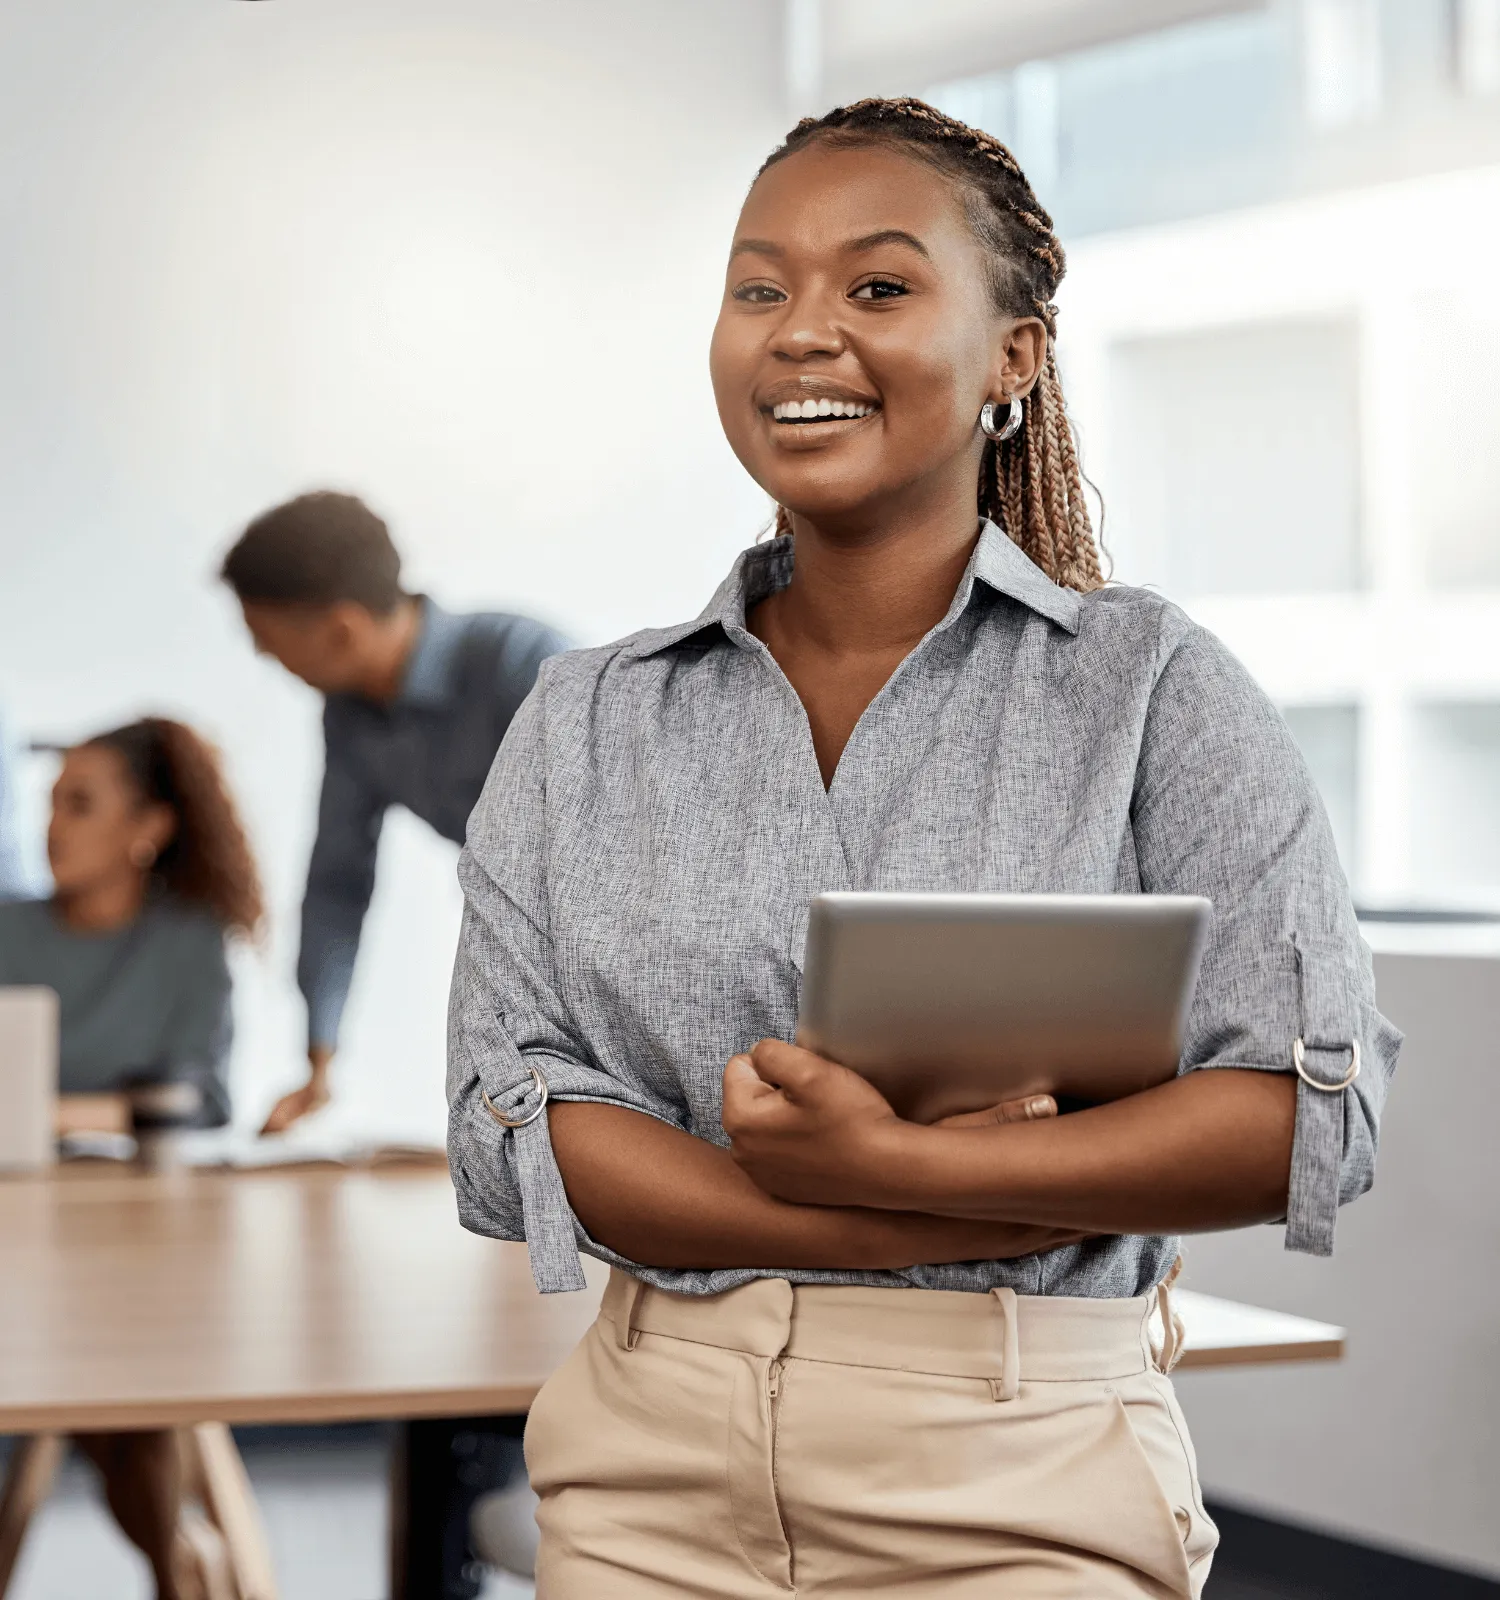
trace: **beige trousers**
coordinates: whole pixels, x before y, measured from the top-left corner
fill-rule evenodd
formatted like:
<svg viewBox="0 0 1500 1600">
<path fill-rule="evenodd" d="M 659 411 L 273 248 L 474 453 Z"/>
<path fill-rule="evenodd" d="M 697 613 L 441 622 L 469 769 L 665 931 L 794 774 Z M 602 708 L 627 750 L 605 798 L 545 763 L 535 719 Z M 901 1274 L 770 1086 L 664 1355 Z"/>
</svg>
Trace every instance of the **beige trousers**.
<svg viewBox="0 0 1500 1600">
<path fill-rule="evenodd" d="M 772 1597 L 895 1596 L 955 1600 L 1128 1600 L 1200 1596 L 1218 1536 L 1202 1504 L 1191 1444 L 1168 1377 L 1176 1336 L 1152 1344 L 1159 1298 L 1088 1300 L 788 1284 L 770 1279 L 706 1299 L 670 1295 L 614 1273 L 596 1325 L 536 1398 L 526 1433 L 526 1457 L 539 1502 L 538 1600 L 768 1600 Z"/>
</svg>

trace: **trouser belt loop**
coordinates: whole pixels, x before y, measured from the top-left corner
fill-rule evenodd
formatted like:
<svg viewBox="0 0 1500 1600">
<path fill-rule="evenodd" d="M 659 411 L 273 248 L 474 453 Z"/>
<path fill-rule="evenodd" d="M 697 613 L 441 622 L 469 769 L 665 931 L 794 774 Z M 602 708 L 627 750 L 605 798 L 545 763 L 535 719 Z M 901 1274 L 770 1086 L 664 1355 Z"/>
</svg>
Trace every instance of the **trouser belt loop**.
<svg viewBox="0 0 1500 1600">
<path fill-rule="evenodd" d="M 990 1293 L 994 1300 L 1001 1325 L 1001 1375 L 989 1379 L 992 1399 L 997 1402 L 1012 1400 L 1018 1393 L 1020 1373 L 1018 1316 L 1017 1298 L 1014 1289 L 1006 1288 L 992 1288 Z"/>
<path fill-rule="evenodd" d="M 640 1306 L 649 1286 L 643 1280 L 631 1278 L 622 1316 L 617 1321 L 616 1330 L 619 1346 L 622 1350 L 631 1351 L 636 1347 L 641 1333 L 635 1325 Z"/>
<path fill-rule="evenodd" d="M 1183 1258 L 1179 1254 L 1164 1281 L 1159 1284 L 1156 1291 L 1156 1307 L 1161 1317 L 1163 1332 L 1161 1348 L 1156 1357 L 1156 1363 L 1161 1373 L 1170 1374 L 1182 1356 L 1185 1340 L 1185 1328 L 1173 1305 L 1170 1291 L 1183 1268 Z"/>
</svg>

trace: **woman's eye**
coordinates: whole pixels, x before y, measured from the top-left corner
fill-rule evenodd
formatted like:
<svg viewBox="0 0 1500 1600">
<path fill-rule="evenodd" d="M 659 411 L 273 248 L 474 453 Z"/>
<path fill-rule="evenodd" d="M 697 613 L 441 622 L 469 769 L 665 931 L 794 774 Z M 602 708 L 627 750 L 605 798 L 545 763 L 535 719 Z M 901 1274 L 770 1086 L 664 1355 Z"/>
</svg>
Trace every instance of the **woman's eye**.
<svg viewBox="0 0 1500 1600">
<path fill-rule="evenodd" d="M 851 291 L 851 298 L 868 301 L 877 301 L 890 299 L 906 295 L 909 291 L 907 285 L 898 280 L 881 278 L 865 281 Z"/>
<path fill-rule="evenodd" d="M 785 299 L 784 292 L 773 284 L 763 283 L 748 283 L 737 286 L 732 292 L 732 297 L 738 301 L 754 304 L 771 304 Z"/>
</svg>

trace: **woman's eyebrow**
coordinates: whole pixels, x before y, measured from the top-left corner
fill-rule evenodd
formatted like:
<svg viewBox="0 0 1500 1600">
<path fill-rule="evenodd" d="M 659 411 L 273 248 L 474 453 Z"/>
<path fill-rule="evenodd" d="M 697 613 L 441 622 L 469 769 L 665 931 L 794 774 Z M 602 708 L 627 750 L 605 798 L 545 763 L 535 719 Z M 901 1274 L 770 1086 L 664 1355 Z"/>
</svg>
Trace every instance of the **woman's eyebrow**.
<svg viewBox="0 0 1500 1600">
<path fill-rule="evenodd" d="M 887 244 L 903 244 L 930 260 L 930 253 L 919 238 L 903 229 L 887 228 L 854 239 L 844 246 L 845 252 L 851 254 L 864 252 Z"/>
<path fill-rule="evenodd" d="M 752 238 L 741 238 L 734 242 L 729 259 L 732 262 L 738 255 L 749 253 L 776 258 L 784 257 L 785 250 L 771 241 Z"/>
<path fill-rule="evenodd" d="M 930 260 L 930 253 L 919 238 L 905 229 L 887 228 L 850 240 L 842 248 L 844 254 L 859 254 L 885 245 L 896 244 L 904 245 Z M 752 238 L 742 238 L 735 241 L 730 254 L 730 261 L 743 254 L 756 254 L 776 259 L 783 258 L 786 253 L 783 247 L 769 240 Z"/>
</svg>

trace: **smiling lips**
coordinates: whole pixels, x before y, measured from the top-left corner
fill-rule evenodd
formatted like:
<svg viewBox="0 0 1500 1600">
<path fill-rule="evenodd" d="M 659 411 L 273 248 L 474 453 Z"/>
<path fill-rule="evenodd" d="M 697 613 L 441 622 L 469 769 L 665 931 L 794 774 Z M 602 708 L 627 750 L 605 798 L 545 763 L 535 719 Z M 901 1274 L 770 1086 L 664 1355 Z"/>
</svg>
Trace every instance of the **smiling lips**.
<svg viewBox="0 0 1500 1600">
<path fill-rule="evenodd" d="M 794 400 L 778 403 L 771 408 L 771 415 L 777 423 L 804 423 L 856 419 L 867 416 L 880 409 L 874 402 L 838 399 L 825 396 L 817 399 Z"/>
</svg>

